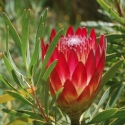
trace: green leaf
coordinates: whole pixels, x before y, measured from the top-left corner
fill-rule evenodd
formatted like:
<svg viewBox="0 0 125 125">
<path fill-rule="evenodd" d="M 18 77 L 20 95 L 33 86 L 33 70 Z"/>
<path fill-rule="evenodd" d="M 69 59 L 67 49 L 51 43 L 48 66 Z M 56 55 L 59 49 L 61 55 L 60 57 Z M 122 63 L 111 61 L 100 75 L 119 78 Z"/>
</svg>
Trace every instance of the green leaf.
<svg viewBox="0 0 125 125">
<path fill-rule="evenodd" d="M 124 59 L 121 59 L 113 65 L 107 72 L 103 75 L 102 80 L 100 87 L 101 88 L 99 89 L 100 91 L 102 87 L 107 83 L 110 78 L 114 76 L 115 73 L 121 65 L 122 64 L 123 64 Z"/>
<path fill-rule="evenodd" d="M 29 69 L 30 61 L 31 61 L 30 54 L 30 48 L 29 43 L 28 41 L 27 48 L 27 56 L 26 61 L 27 59 L 26 63 L 27 61 L 27 67 L 28 65 L 27 70 Z"/>
<path fill-rule="evenodd" d="M 107 103 L 105 109 L 112 108 L 118 99 L 124 88 L 124 87 L 123 83 L 122 85 L 119 85 L 121 86 L 117 88 L 117 89 L 110 98 Z"/>
<path fill-rule="evenodd" d="M 45 121 L 41 121 L 41 120 L 30 119 L 30 118 L 18 118 L 18 119 L 16 119 L 8 123 L 7 125 L 27 125 L 27 124 L 31 124 L 31 123 L 35 125 L 38 125 L 39 122 L 39 125 L 50 125 L 50 124 L 45 123 Z M 37 124 L 36 124 L 37 123 Z"/>
<path fill-rule="evenodd" d="M 40 45 L 40 40 L 42 37 L 44 31 L 46 19 L 47 17 L 47 9 L 46 9 L 43 15 L 42 17 L 41 15 L 41 17 L 37 31 L 36 38 L 35 48 L 32 56 L 29 68 L 29 74 L 32 75 L 33 73 L 34 68 L 37 62 L 39 55 L 39 45 L 40 47 L 39 43 Z"/>
<path fill-rule="evenodd" d="M 115 39 L 115 40 L 118 39 L 125 38 L 125 35 L 123 34 L 108 34 L 104 36 L 107 38 L 107 41 L 111 41 Z"/>
<path fill-rule="evenodd" d="M 7 26 L 6 29 L 6 34 L 5 32 L 6 36 L 6 51 L 8 55 L 9 50 L 8 43 L 9 31 L 9 26 Z"/>
<path fill-rule="evenodd" d="M 15 119 L 7 124 L 5 125 L 24 125 L 28 124 L 33 123 L 34 119 L 26 118 L 18 118 L 16 119 Z"/>
<path fill-rule="evenodd" d="M 99 113 L 96 115 L 95 116 L 89 123 L 89 124 L 96 123 L 107 120 L 107 119 L 111 119 L 109 118 L 118 112 L 118 109 L 116 108 L 112 109 L 109 109 Z"/>
<path fill-rule="evenodd" d="M 106 60 L 107 62 L 111 60 L 112 59 L 114 59 L 117 55 L 117 53 L 110 53 L 112 54 L 107 54 L 106 56 Z"/>
<path fill-rule="evenodd" d="M 21 94 L 21 93 L 14 91 L 10 91 L 8 90 L 7 92 L 8 94 L 16 99 L 21 100 L 23 102 L 28 104 L 32 106 L 33 104 L 22 95 Z"/>
<path fill-rule="evenodd" d="M 48 116 L 49 111 L 48 107 L 49 97 L 49 85 L 46 81 L 46 84 L 44 84 L 45 88 L 44 86 L 44 106 L 46 115 Z"/>
<path fill-rule="evenodd" d="M 124 116 L 125 112 L 125 110 L 119 110 L 117 113 L 110 117 L 110 119 L 113 118 L 119 118 L 119 120 L 117 119 L 112 123 L 115 124 L 117 123 L 117 124 L 118 125 L 120 125 L 123 123 L 123 118 L 125 118 L 125 114 Z M 109 125 L 109 120 L 108 120 L 103 124 L 107 125 L 107 122 Z M 120 124 L 118 124 L 118 123 L 122 123 Z"/>
<path fill-rule="evenodd" d="M 118 21 L 124 25 L 125 23 L 124 18 L 120 17 L 107 3 L 103 0 L 97 0 L 97 1 L 101 6 L 102 8 L 106 10 L 110 15 L 111 13 L 111 17 L 112 16 Z"/>
<path fill-rule="evenodd" d="M 90 109 L 91 108 L 87 109 L 85 113 L 83 115 L 82 124 L 84 124 L 90 121 L 91 115 L 91 113 Z"/>
<path fill-rule="evenodd" d="M 13 68 L 19 76 L 20 75 L 22 78 L 23 76 L 19 71 L 14 62 L 10 54 L 8 44 L 9 30 L 9 26 L 7 26 L 6 31 L 6 50 L 8 59 L 12 66 L 12 70 Z"/>
<path fill-rule="evenodd" d="M 1 108 L 2 111 L 7 113 L 10 114 L 24 118 L 30 118 L 30 115 L 28 114 L 22 113 L 14 110 L 2 109 Z"/>
<path fill-rule="evenodd" d="M 45 121 L 41 121 L 35 120 L 33 122 L 34 125 L 53 125 L 50 123 L 45 123 Z"/>
<path fill-rule="evenodd" d="M 9 30 L 12 37 L 15 43 L 20 50 L 21 48 L 20 49 L 21 46 L 21 41 L 19 36 L 14 27 L 11 23 L 7 15 L 3 12 L 3 17 L 6 25 L 9 26 Z"/>
<path fill-rule="evenodd" d="M 37 31 L 36 37 L 36 41 L 39 39 L 37 38 L 42 38 L 42 37 L 44 30 L 47 16 L 47 9 L 46 9 L 43 15 L 44 16 L 41 16 L 39 24 Z"/>
<path fill-rule="evenodd" d="M 4 54 L 3 58 L 4 56 L 4 62 L 6 66 L 7 69 L 14 80 L 23 90 L 24 88 L 24 87 L 20 82 L 17 77 L 17 75 L 16 75 L 14 70 L 6 56 Z"/>
<path fill-rule="evenodd" d="M 6 56 L 4 54 L 3 58 L 4 56 L 3 60 L 4 58 L 4 64 L 5 64 L 7 69 L 11 76 L 14 76 L 12 74 L 13 68 L 12 68 L 10 63 Z"/>
<path fill-rule="evenodd" d="M 25 80 L 25 76 L 22 74 L 20 72 L 13 60 L 11 56 L 9 51 L 8 50 L 7 57 L 8 55 L 8 60 L 12 68 L 19 77 L 20 75 L 20 77 L 24 82 Z"/>
<path fill-rule="evenodd" d="M 27 13 L 25 9 L 25 14 L 26 12 L 25 16 L 26 15 L 24 18 L 22 26 L 22 38 L 21 42 L 22 40 L 21 46 L 21 50 L 23 58 L 25 64 L 26 66 L 26 52 L 28 41 L 29 27 L 30 14 L 30 10 L 29 9 Z"/>
<path fill-rule="evenodd" d="M 124 88 L 124 87 L 123 83 L 122 85 L 118 86 L 116 90 L 109 99 L 106 105 L 105 109 L 108 109 L 113 107 L 114 105 L 115 103 L 116 105 L 116 102 L 118 99 L 121 93 Z M 103 125 L 105 125 L 109 124 L 109 120 L 105 120 L 107 121 L 104 121 Z"/>
<path fill-rule="evenodd" d="M 57 64 L 57 60 L 54 60 L 51 64 L 47 69 L 44 74 L 42 79 L 46 81 L 48 78 L 50 74 L 56 65 Z"/>
<path fill-rule="evenodd" d="M 109 124 L 110 125 L 123 125 L 125 122 L 125 118 L 118 118 L 120 119 L 115 119 L 114 121 Z"/>
<path fill-rule="evenodd" d="M 5 79 L 0 73 L 0 80 L 5 84 L 12 88 L 13 90 L 18 91 Z"/>
<path fill-rule="evenodd" d="M 92 113 L 92 117 L 97 113 L 99 109 L 105 102 L 110 96 L 111 93 L 112 95 L 112 92 L 120 85 L 115 84 L 113 85 L 106 90 L 102 96 L 93 114 Z"/>
<path fill-rule="evenodd" d="M 35 47 L 31 60 L 29 68 L 29 75 L 33 75 L 33 71 L 38 59 L 39 55 L 39 45 L 40 39 L 41 38 L 37 39 L 35 46 Z"/>
<path fill-rule="evenodd" d="M 60 88 L 62 89 L 59 89 L 55 95 L 50 103 L 49 107 L 50 111 L 52 107 L 55 102 L 58 98 L 62 92 L 64 88 Z"/>
<path fill-rule="evenodd" d="M 37 114 L 31 111 L 25 110 L 14 110 L 2 109 L 2 111 L 7 113 L 13 115 L 17 116 L 21 118 L 27 118 L 38 119 L 38 121 L 40 116 L 42 119 L 42 117 L 39 113 L 39 118 Z"/>
<path fill-rule="evenodd" d="M 51 55 L 53 52 L 59 40 L 59 39 L 63 32 L 63 29 L 59 30 L 61 31 L 58 31 L 56 35 L 52 41 L 48 49 L 44 60 L 42 66 L 41 71 L 39 75 L 39 77 L 37 81 L 37 83 L 38 83 L 40 79 L 43 75 L 45 71 L 46 67 L 47 64 L 51 56 Z"/>
<path fill-rule="evenodd" d="M 11 71 L 11 72 L 14 80 L 16 84 L 18 84 L 22 89 L 26 89 L 25 88 L 23 85 L 23 83 L 22 85 L 18 78 L 14 70 Z"/>
<path fill-rule="evenodd" d="M 125 28 L 122 26 L 121 26 L 116 25 L 112 27 L 117 31 L 119 31 L 124 34 L 125 30 Z"/>
<path fill-rule="evenodd" d="M 120 109 L 117 113 L 110 117 L 113 118 L 125 118 L 125 109 L 121 110 Z"/>
<path fill-rule="evenodd" d="M 45 123 L 44 119 L 42 122 L 42 120 L 38 120 L 27 118 L 18 118 L 16 119 L 15 119 L 7 124 L 5 125 L 25 125 L 29 124 L 28 125 L 30 124 L 39 125 L 37 124 L 34 123 L 40 123 L 38 124 L 41 125 L 51 125 L 46 123 Z"/>
<path fill-rule="evenodd" d="M 7 94 L 3 94 L 5 95 L 1 95 L 0 98 L 0 104 L 5 103 L 9 101 L 15 100 L 16 99 L 11 96 Z M 27 89 L 26 91 L 22 90 L 19 90 L 19 91 L 21 94 L 21 95 L 25 96 L 33 92 L 32 91 L 31 89 Z M 16 89 L 13 90 L 17 91 Z"/>
</svg>

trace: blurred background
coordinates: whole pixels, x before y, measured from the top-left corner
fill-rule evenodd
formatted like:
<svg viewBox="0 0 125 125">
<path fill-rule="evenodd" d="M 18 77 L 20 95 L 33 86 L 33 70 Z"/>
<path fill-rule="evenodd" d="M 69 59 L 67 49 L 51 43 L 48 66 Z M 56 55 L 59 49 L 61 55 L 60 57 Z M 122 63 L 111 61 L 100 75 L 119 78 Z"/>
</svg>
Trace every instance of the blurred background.
<svg viewBox="0 0 125 125">
<path fill-rule="evenodd" d="M 46 32 L 45 37 L 48 37 L 50 32 L 53 27 L 57 30 L 61 28 L 62 28 L 66 29 L 69 25 L 73 25 L 73 28 L 86 26 L 89 32 L 92 27 L 96 28 L 96 31 L 99 35 L 103 33 L 105 34 L 118 32 L 118 29 L 116 29 L 116 26 L 121 26 L 117 22 L 109 13 L 102 9 L 96 0 L 69 0 L 71 1 L 63 0 L 60 1 L 56 0 L 52 0 L 54 1 L 48 0 L 17 0 L 19 1 L 13 0 L 0 0 L 0 51 L 4 51 L 5 50 L 4 41 L 4 33 L 5 25 L 2 16 L 2 12 L 6 13 L 20 35 L 21 35 L 21 28 L 22 30 L 21 23 L 24 9 L 29 9 L 31 10 L 30 31 L 30 36 L 29 38 L 32 43 L 34 40 L 34 36 L 36 31 L 36 27 L 38 24 L 40 18 L 45 8 L 49 8 L 48 9 L 47 28 L 45 34 Z M 105 0 L 110 7 L 118 13 L 121 17 L 125 17 L 124 9 L 125 11 L 125 4 L 124 0 Z"/>
<path fill-rule="evenodd" d="M 109 69 L 121 56 L 125 57 L 125 25 L 122 24 L 115 19 L 111 14 L 106 11 L 100 6 L 96 0 L 0 0 L 0 52 L 4 52 L 6 51 L 5 44 L 5 27 L 6 27 L 2 16 L 2 12 L 5 12 L 8 16 L 15 28 L 19 35 L 20 36 L 21 36 L 22 28 L 22 23 L 23 13 L 24 9 L 30 9 L 31 11 L 29 37 L 30 47 L 32 53 L 32 48 L 34 47 L 35 41 L 35 37 L 39 21 L 39 20 L 45 9 L 46 8 L 48 8 L 47 23 L 46 28 L 44 32 L 44 37 L 45 41 L 49 40 L 50 33 L 52 28 L 55 28 L 57 32 L 60 28 L 64 28 L 65 32 L 67 28 L 70 24 L 71 25 L 76 29 L 78 27 L 87 27 L 89 33 L 92 28 L 95 28 L 98 36 L 101 34 L 105 34 L 107 38 L 107 54 L 112 54 L 112 55 L 109 59 L 107 55 L 107 57 L 107 61 L 105 69 L 105 71 Z M 21 71 L 21 72 L 25 72 L 24 67 L 22 63 L 22 59 L 19 52 L 16 47 L 11 37 L 9 37 L 9 49 L 15 62 L 17 66 Z M 125 1 L 123 0 L 104 0 L 119 16 L 125 19 Z M 115 77 L 112 78 L 108 83 L 106 87 L 115 84 L 123 83 L 125 80 L 125 64 L 123 64 L 120 69 L 116 73 Z M 12 80 L 8 74 L 8 73 L 4 65 L 4 61 L 0 58 L 0 74 L 4 75 L 7 79 L 11 81 Z M 0 106 L 0 107 L 4 107 L 11 108 L 15 106 L 20 109 L 24 107 L 24 105 L 13 102 L 12 103 L 8 102 L 7 104 L 1 105 Z M 0 124 L 6 123 L 11 119 L 14 117 L 8 118 L 7 114 L 3 114 L 3 112 L 0 112 Z M 124 92 L 119 100 L 117 105 L 122 107 L 125 103 L 125 90 Z M 4 94 L 7 88 L 0 80 L 0 95 Z M 104 90 L 105 92 L 105 87 Z"/>
<path fill-rule="evenodd" d="M 102 9 L 96 0 L 69 0 L 71 1 L 63 0 L 60 1 L 56 0 L 52 0 L 54 1 L 48 0 L 17 0 L 19 1 L 13 0 L 0 0 L 0 50 L 4 52 L 4 45 L 3 45 L 5 36 L 3 38 L 4 33 L 4 29 L 5 27 L 4 22 L 2 16 L 2 12 L 6 13 L 20 35 L 21 35 L 21 28 L 22 30 L 21 23 L 24 9 L 30 9 L 31 11 L 30 30 L 30 35 L 29 39 L 33 42 L 36 29 L 36 27 L 41 16 L 45 8 L 48 8 L 47 28 L 47 30 L 45 36 L 45 37 L 49 36 L 48 32 L 49 33 L 53 27 L 57 30 L 61 28 L 62 28 L 66 29 L 68 25 L 73 25 L 73 28 L 86 26 L 88 29 L 88 31 L 93 27 L 97 29 L 97 33 L 100 35 L 102 33 L 106 34 L 116 32 L 118 31 L 113 28 L 119 24 L 116 21 L 109 13 Z M 124 9 L 125 11 L 125 4 L 124 0 L 105 0 L 121 17 L 125 17 Z"/>
</svg>

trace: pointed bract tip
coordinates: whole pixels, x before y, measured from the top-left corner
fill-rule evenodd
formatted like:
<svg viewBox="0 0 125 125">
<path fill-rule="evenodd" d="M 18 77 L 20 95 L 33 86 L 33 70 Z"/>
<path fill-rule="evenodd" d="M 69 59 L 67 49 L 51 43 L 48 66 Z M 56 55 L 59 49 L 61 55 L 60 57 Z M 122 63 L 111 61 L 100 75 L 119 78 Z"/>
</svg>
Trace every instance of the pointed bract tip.
<svg viewBox="0 0 125 125">
<path fill-rule="evenodd" d="M 83 37 L 87 37 L 87 31 L 86 27 L 84 27 L 81 29 L 81 33 Z"/>
<path fill-rule="evenodd" d="M 81 28 L 79 27 L 76 31 L 76 33 L 75 34 L 79 36 L 81 36 Z"/>
<path fill-rule="evenodd" d="M 56 34 L 56 33 L 55 29 L 52 29 L 50 37 L 50 43 L 51 43 Z"/>
<path fill-rule="evenodd" d="M 69 26 L 69 27 L 66 33 L 66 37 L 73 36 L 74 35 L 74 31 L 72 26 Z"/>
</svg>

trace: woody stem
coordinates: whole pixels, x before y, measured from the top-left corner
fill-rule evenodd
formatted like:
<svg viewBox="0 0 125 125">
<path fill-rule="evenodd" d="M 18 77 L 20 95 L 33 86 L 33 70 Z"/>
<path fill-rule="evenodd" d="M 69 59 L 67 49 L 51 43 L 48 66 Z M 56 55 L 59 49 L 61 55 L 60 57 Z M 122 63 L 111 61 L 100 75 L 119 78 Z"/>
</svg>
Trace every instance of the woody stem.
<svg viewBox="0 0 125 125">
<path fill-rule="evenodd" d="M 40 111 L 46 122 L 50 122 L 49 121 L 45 114 L 44 113 L 43 109 L 39 102 L 38 98 L 36 96 L 34 89 L 34 88 L 31 84 L 31 87 L 32 93 L 35 99 Z"/>
</svg>

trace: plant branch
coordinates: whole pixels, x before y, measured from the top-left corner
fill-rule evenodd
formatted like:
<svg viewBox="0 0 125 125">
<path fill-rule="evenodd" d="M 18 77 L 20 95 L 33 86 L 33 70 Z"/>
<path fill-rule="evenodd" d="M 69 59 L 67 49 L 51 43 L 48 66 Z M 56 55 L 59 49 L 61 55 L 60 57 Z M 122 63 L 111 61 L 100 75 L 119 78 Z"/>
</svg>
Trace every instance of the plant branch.
<svg viewBox="0 0 125 125">
<path fill-rule="evenodd" d="M 49 121 L 44 112 L 42 107 L 39 102 L 38 98 L 36 96 L 35 91 L 33 86 L 31 84 L 31 87 L 32 93 L 35 99 L 39 109 L 46 122 L 48 123 Z"/>
<path fill-rule="evenodd" d="M 120 4 L 118 0 L 115 0 L 118 12 L 121 17 L 123 17 L 123 12 Z"/>
</svg>

